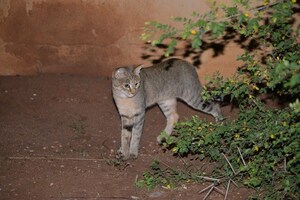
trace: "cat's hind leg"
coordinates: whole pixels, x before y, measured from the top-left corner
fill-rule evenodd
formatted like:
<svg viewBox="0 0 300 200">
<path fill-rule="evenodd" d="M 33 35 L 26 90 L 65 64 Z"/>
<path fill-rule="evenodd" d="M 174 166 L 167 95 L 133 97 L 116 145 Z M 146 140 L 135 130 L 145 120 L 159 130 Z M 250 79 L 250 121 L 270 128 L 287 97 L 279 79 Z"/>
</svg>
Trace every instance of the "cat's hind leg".
<svg viewBox="0 0 300 200">
<path fill-rule="evenodd" d="M 167 120 L 167 124 L 164 130 L 168 135 L 172 135 L 171 134 L 176 123 L 178 122 L 179 116 L 177 112 L 176 105 L 177 107 L 177 100 L 175 99 L 171 99 L 159 102 L 158 103 L 158 104 L 165 116 Z M 158 143 L 161 143 L 164 138 L 162 136 L 158 136 L 157 139 Z"/>
</svg>

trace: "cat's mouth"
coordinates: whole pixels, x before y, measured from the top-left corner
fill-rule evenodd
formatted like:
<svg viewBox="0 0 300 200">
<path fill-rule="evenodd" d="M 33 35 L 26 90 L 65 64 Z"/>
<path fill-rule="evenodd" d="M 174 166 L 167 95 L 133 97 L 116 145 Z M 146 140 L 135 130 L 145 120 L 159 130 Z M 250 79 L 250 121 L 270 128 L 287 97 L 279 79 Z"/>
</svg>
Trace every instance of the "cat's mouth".
<svg viewBox="0 0 300 200">
<path fill-rule="evenodd" d="M 133 98 L 132 97 L 136 96 L 136 93 L 128 93 L 125 95 L 129 98 Z"/>
<path fill-rule="evenodd" d="M 135 89 L 132 88 L 126 92 L 126 96 L 127 94 L 128 98 L 132 98 L 132 97 L 136 96 L 136 95 L 138 91 L 138 90 L 134 88 Z"/>
</svg>

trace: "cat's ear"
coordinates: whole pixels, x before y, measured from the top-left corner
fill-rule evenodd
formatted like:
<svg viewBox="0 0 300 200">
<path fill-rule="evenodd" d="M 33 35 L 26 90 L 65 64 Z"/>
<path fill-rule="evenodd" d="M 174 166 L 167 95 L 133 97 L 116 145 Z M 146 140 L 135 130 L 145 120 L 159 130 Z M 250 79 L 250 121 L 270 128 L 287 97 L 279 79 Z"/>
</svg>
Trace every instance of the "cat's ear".
<svg viewBox="0 0 300 200">
<path fill-rule="evenodd" d="M 117 69 L 113 72 L 112 77 L 117 79 L 124 78 L 128 76 L 128 71 L 124 68 L 119 68 Z"/>
<path fill-rule="evenodd" d="M 145 66 L 142 65 L 137 66 L 134 70 L 134 74 L 139 76 L 140 72 L 140 70 Z"/>
</svg>

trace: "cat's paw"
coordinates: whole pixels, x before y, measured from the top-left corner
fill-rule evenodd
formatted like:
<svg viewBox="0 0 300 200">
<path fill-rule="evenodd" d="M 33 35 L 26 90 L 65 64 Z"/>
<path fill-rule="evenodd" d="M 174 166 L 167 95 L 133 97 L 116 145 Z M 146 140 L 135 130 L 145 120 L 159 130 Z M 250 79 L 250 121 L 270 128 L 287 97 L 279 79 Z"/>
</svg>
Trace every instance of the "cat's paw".
<svg viewBox="0 0 300 200">
<path fill-rule="evenodd" d="M 126 154 L 123 152 L 122 151 L 120 148 L 117 152 L 116 157 L 116 159 L 124 161 L 124 160 L 128 160 L 130 157 L 130 155 L 128 154 Z"/>
<path fill-rule="evenodd" d="M 129 159 L 133 160 L 137 159 L 138 155 L 137 154 L 133 154 L 131 153 L 129 157 Z"/>
<path fill-rule="evenodd" d="M 164 135 L 159 135 L 157 138 L 157 143 L 160 145 L 164 144 L 162 143 L 166 141 L 166 137 L 162 136 Z"/>
</svg>

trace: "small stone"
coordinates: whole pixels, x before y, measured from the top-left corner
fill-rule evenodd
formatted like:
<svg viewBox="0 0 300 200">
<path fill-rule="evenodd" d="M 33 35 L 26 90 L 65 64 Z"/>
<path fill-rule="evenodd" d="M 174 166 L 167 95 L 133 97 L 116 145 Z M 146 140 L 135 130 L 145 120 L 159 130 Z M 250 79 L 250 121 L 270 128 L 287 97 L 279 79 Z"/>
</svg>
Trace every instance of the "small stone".
<svg viewBox="0 0 300 200">
<path fill-rule="evenodd" d="M 50 183 L 50 187 L 52 187 L 54 184 L 55 183 Z"/>
</svg>

